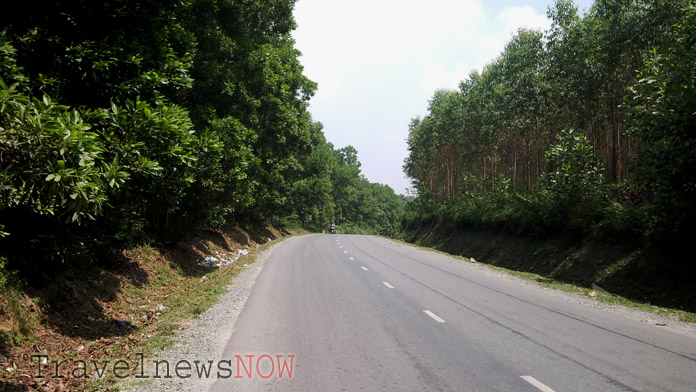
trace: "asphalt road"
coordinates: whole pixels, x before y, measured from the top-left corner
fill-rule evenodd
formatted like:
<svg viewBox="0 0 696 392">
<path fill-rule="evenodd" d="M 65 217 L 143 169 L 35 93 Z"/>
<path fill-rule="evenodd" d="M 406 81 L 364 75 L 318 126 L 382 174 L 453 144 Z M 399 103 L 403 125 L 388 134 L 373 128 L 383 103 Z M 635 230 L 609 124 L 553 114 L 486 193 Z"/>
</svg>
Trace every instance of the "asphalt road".
<svg viewBox="0 0 696 392">
<path fill-rule="evenodd" d="M 294 238 L 280 245 L 266 262 L 225 350 L 231 377 L 219 380 L 210 391 L 276 390 L 281 391 L 685 391 L 696 391 L 696 339 L 654 325 L 625 318 L 619 313 L 603 310 L 520 282 L 452 258 L 398 244 L 377 237 L 338 235 L 312 235 Z M 286 363 L 281 377 L 278 364 Z M 292 378 L 288 373 L 292 358 Z"/>
</svg>

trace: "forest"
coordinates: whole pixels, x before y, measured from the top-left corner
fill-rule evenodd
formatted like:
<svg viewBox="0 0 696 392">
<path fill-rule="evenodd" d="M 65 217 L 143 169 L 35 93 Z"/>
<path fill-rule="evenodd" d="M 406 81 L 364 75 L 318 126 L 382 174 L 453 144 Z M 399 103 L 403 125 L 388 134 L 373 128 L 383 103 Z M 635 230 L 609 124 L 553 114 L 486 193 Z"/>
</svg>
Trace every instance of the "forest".
<svg viewBox="0 0 696 392">
<path fill-rule="evenodd" d="M 435 219 L 446 219 L 462 227 L 491 229 L 532 236 L 566 235 L 608 241 L 626 241 L 680 251 L 691 249 L 696 221 L 696 29 L 696 6 L 689 0 L 597 0 L 583 16 L 571 0 L 558 0 L 547 10 L 553 26 L 547 31 L 519 30 L 510 40 L 503 51 L 480 72 L 474 71 L 454 90 L 437 90 L 430 99 L 427 116 L 413 118 L 409 126 L 408 155 L 403 167 L 417 191 L 417 199 L 406 207 L 405 226 L 412 229 Z"/>
<path fill-rule="evenodd" d="M 388 186 L 369 182 L 362 174 L 354 147 L 335 148 L 324 136 L 321 124 L 312 120 L 307 106 L 318 85 L 305 77 L 292 36 L 294 0 L 170 0 L 62 1 L 50 2 L 29 0 L 17 3 L 15 12 L 2 14 L 0 36 L 0 271 L 18 271 L 25 276 L 78 262 L 99 262 L 99 255 L 118 254 L 122 249 L 145 243 L 175 241 L 192 228 L 234 225 L 295 225 L 320 232 L 334 219 L 342 230 L 389 235 L 398 233 L 403 202 Z"/>
</svg>

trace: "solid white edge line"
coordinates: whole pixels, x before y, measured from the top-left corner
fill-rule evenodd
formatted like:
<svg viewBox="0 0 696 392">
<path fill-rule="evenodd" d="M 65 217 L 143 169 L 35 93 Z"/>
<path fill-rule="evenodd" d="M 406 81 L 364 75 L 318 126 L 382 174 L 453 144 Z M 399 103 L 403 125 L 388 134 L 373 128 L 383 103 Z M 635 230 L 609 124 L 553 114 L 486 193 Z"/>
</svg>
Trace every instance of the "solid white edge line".
<svg viewBox="0 0 696 392">
<path fill-rule="evenodd" d="M 393 286 L 387 282 L 382 282 L 385 286 L 391 289 L 394 289 L 394 286 Z"/>
<path fill-rule="evenodd" d="M 444 320 L 432 312 L 428 310 L 423 310 L 424 314 L 425 313 L 436 321 L 440 323 L 445 323 L 445 320 Z"/>
<path fill-rule="evenodd" d="M 369 271 L 368 268 L 367 268 L 363 266 L 360 267 L 360 268 L 366 271 Z"/>
<path fill-rule="evenodd" d="M 530 376 L 521 376 L 521 378 L 538 389 L 543 392 L 555 392 L 555 391 L 537 380 L 534 377 Z"/>
</svg>

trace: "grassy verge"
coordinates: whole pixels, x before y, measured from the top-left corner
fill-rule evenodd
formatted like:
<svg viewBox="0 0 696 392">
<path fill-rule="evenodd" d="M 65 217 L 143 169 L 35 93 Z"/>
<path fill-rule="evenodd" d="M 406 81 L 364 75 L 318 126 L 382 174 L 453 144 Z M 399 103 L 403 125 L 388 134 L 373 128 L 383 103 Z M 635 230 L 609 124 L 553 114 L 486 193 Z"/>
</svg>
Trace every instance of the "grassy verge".
<svg viewBox="0 0 696 392">
<path fill-rule="evenodd" d="M 85 271 L 80 277 L 56 277 L 54 286 L 34 290 L 40 294 L 38 301 L 29 301 L 32 305 L 16 305 L 23 315 L 22 306 L 36 306 L 40 315 L 34 324 L 27 324 L 26 334 L 15 328 L 4 336 L 0 349 L 2 368 L 0 372 L 0 391 L 48 390 L 55 391 L 114 391 L 118 389 L 115 377 L 93 378 L 92 361 L 127 361 L 133 369 L 139 358 L 138 354 L 148 355 L 173 343 L 176 329 L 212 306 L 229 283 L 245 266 L 254 262 L 257 255 L 273 243 L 295 233 L 283 232 L 270 228 L 247 231 L 231 228 L 226 230 L 202 230 L 177 244 L 164 247 L 145 246 L 123 251 L 123 258 L 119 264 L 108 270 L 97 268 Z M 76 371 L 74 366 L 64 366 L 55 371 L 56 362 L 68 360 L 73 364 L 85 361 L 90 371 Z M 12 309 L 13 298 L 23 298 L 22 290 L 16 289 L 18 297 L 2 292 L 3 309 Z M 214 264 L 234 261 L 218 267 Z M 41 378 L 35 377 L 40 372 L 47 377 Z M 211 256 L 216 261 L 205 262 Z"/>
<path fill-rule="evenodd" d="M 36 339 L 32 332 L 40 325 L 41 319 L 41 313 L 36 305 L 37 299 L 33 299 L 28 297 L 19 289 L 17 284 L 5 281 L 0 283 L 0 342 L 12 345 L 31 344 L 35 343 Z M 5 358 L 5 354 L 1 354 Z"/>
<path fill-rule="evenodd" d="M 138 355 L 151 356 L 155 351 L 169 348 L 175 341 L 175 331 L 183 322 L 197 317 L 217 303 L 220 295 L 224 293 L 232 278 L 238 275 L 246 266 L 255 262 L 258 255 L 274 244 L 284 239 L 283 237 L 259 245 L 247 255 L 241 257 L 233 264 L 215 269 L 192 281 L 181 278 L 181 271 L 166 272 L 159 275 L 158 283 L 159 287 L 167 287 L 168 294 L 166 299 L 162 301 L 164 306 L 170 310 L 165 313 L 155 322 L 143 328 L 138 333 L 131 341 L 116 345 L 109 351 L 109 357 L 113 359 L 127 359 L 133 364 L 137 363 L 139 359 Z M 117 391 L 119 386 L 114 376 L 98 382 L 85 385 L 83 391 Z M 211 247 L 212 253 L 218 255 L 222 254 L 221 250 Z"/>
<path fill-rule="evenodd" d="M 678 309 L 660 307 L 647 302 L 641 302 L 629 299 L 609 292 L 560 281 L 533 273 L 516 271 L 501 267 L 489 266 L 489 267 L 529 281 L 537 282 L 540 286 L 560 290 L 566 292 L 583 296 L 605 304 L 622 306 L 633 309 L 651 313 L 671 319 L 691 323 L 696 323 L 696 313 L 686 311 Z"/>
<path fill-rule="evenodd" d="M 434 225 L 403 236 L 406 244 L 446 254 L 468 261 L 470 257 L 487 266 L 544 286 L 583 296 L 603 303 L 622 306 L 651 313 L 672 319 L 692 323 L 696 323 L 696 299 L 694 295 L 693 284 L 686 279 L 679 265 L 661 255 L 618 244 L 580 243 L 573 239 L 561 238 L 542 239 L 538 238 L 525 238 L 500 232 L 463 230 L 449 226 Z"/>
</svg>

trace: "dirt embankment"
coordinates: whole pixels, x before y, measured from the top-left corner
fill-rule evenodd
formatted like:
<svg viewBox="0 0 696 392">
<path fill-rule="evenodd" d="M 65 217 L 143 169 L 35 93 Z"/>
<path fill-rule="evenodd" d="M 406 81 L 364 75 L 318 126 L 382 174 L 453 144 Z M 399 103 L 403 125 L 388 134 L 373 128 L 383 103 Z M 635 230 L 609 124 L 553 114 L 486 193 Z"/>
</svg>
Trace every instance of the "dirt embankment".
<svg viewBox="0 0 696 392">
<path fill-rule="evenodd" d="M 508 232 L 459 227 L 451 222 L 438 221 L 424 224 L 415 230 L 402 233 L 402 239 L 415 244 L 433 248 L 452 254 L 472 258 L 477 261 L 512 270 L 537 274 L 546 279 L 569 283 L 588 288 L 599 286 L 611 293 L 633 301 L 696 313 L 696 283 L 693 279 L 696 265 L 687 255 L 675 256 L 664 251 L 644 248 L 641 243 L 619 242 L 590 240 L 562 235 L 550 237 L 538 237 L 514 235 Z"/>
<path fill-rule="evenodd" d="M 124 360 L 131 365 L 137 362 L 139 356 L 169 346 L 178 327 L 192 317 L 197 317 L 216 302 L 233 277 L 254 261 L 256 248 L 272 240 L 290 234 L 273 228 L 259 228 L 247 230 L 230 228 L 199 230 L 175 244 L 138 247 L 121 252 L 115 261 L 84 266 L 79 271 L 73 270 L 39 279 L 40 285 L 15 285 L 0 293 L 0 324 L 3 328 L 0 343 L 0 391 L 57 391 L 112 390 L 113 384 L 100 372 L 103 361 L 110 361 L 102 373 L 111 374 L 116 360 Z"/>
</svg>

